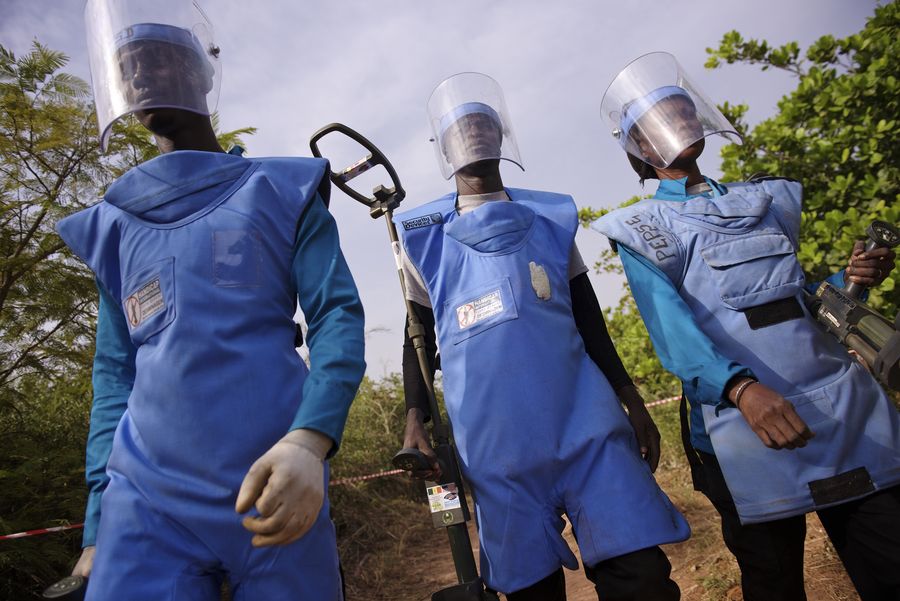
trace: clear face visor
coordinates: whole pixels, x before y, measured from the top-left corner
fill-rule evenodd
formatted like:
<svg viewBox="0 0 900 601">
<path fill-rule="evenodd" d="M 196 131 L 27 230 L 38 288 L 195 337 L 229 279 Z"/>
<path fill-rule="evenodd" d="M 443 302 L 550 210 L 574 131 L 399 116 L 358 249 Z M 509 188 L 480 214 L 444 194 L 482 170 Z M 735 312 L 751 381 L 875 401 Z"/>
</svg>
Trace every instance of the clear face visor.
<svg viewBox="0 0 900 601">
<path fill-rule="evenodd" d="M 684 150 L 707 136 L 718 134 L 735 143 L 741 144 L 740 135 L 710 100 L 693 85 L 672 54 L 657 52 L 639 57 L 619 73 L 608 88 L 601 102 L 601 113 L 604 122 L 622 147 L 631 155 L 657 168 L 665 168 L 672 164 Z"/>
<path fill-rule="evenodd" d="M 85 11 L 93 88 L 103 151 L 107 148 L 111 127 L 117 119 L 137 111 L 164 108 L 182 109 L 207 116 L 214 111 L 217 103 L 221 70 L 218 57 L 219 51 L 212 39 L 211 26 L 197 4 L 188 0 L 156 0 L 152 2 L 129 0 L 88 0 Z"/>
<path fill-rule="evenodd" d="M 428 101 L 428 111 L 436 157 L 443 176 L 448 179 L 460 169 L 482 160 L 501 159 L 509 160 L 522 168 L 515 137 L 509 125 L 508 113 L 499 84 L 488 76 L 478 73 L 461 73 L 444 80 L 434 91 Z"/>
</svg>

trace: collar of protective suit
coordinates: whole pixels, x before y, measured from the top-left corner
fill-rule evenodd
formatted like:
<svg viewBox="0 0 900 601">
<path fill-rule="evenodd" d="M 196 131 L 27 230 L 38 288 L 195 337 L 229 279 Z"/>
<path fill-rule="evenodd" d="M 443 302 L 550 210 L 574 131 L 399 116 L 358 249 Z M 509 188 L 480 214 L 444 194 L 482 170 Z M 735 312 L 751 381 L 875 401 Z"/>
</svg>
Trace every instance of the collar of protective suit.
<svg viewBox="0 0 900 601">
<path fill-rule="evenodd" d="M 226 188 L 241 178 L 252 165 L 251 161 L 233 154 L 185 150 L 166 153 L 130 169 L 110 186 L 105 196 L 105 201 L 130 214 L 161 223 L 170 223 L 200 210 L 219 198 Z"/>
<path fill-rule="evenodd" d="M 686 185 L 687 177 L 674 180 L 662 180 L 654 200 L 674 201 L 684 203 L 676 206 L 675 211 L 684 219 L 694 221 L 709 227 L 735 230 L 755 226 L 768 212 L 773 199 L 772 195 L 762 189 L 752 189 L 735 186 L 730 189 L 708 178 L 704 178 L 711 188 L 708 193 L 692 195 Z"/>
<path fill-rule="evenodd" d="M 480 252 L 512 252 L 524 241 L 534 222 L 535 212 L 530 208 L 518 202 L 488 202 L 478 207 L 478 209 L 452 218 L 443 230 L 447 235 Z M 517 200 L 511 196 L 511 200 Z"/>
<path fill-rule="evenodd" d="M 685 201 L 698 196 L 715 196 L 727 194 L 727 188 L 723 185 L 710 178 L 703 176 L 705 183 L 710 187 L 710 191 L 704 194 L 691 193 L 687 186 L 687 175 L 686 177 L 675 179 L 666 179 L 660 180 L 658 188 L 654 197 L 661 200 Z"/>
</svg>

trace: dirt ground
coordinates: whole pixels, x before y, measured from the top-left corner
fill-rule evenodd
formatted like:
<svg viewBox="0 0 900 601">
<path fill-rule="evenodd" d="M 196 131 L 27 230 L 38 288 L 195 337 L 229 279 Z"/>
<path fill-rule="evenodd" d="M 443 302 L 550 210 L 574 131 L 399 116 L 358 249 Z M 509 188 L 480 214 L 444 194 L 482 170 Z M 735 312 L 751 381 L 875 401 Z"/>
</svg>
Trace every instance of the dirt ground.
<svg viewBox="0 0 900 601">
<path fill-rule="evenodd" d="M 665 550 L 673 566 L 673 577 L 680 586 L 683 601 L 742 601 L 737 564 L 722 542 L 718 516 L 711 504 L 701 495 L 690 490 L 685 468 L 674 466 L 657 474 L 660 483 L 691 524 L 693 531 L 692 538 L 688 542 L 665 546 Z M 377 584 L 360 581 L 362 566 L 345 564 L 348 588 L 348 601 L 428 601 L 432 592 L 456 583 L 455 574 L 445 532 L 431 529 L 427 516 L 427 508 L 419 505 L 423 517 L 400 536 L 393 535 L 394 543 L 388 553 L 379 553 L 379 558 L 363 557 L 367 581 L 374 570 L 378 573 Z M 855 601 L 859 599 L 825 534 L 815 514 L 807 517 L 808 526 L 805 561 L 805 579 L 809 601 Z M 568 601 L 596 601 L 597 597 L 592 585 L 581 571 L 566 571 Z M 571 547 L 578 552 L 570 527 L 564 533 Z M 474 526 L 470 521 L 470 536 L 477 554 L 477 537 Z"/>
</svg>

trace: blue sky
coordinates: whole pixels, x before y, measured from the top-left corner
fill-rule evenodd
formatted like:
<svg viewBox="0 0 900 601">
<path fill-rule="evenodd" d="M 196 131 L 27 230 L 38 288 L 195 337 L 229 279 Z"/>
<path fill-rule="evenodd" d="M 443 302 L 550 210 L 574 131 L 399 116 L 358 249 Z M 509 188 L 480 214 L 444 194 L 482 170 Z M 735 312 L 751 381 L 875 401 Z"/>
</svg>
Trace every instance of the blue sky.
<svg viewBox="0 0 900 601">
<path fill-rule="evenodd" d="M 756 0 L 748 3 L 723 0 L 683 0 L 679 2 L 574 0 L 564 1 L 517 0 L 432 2 L 424 0 L 303 0 L 261 0 L 257 1 L 207 0 L 201 3 L 213 22 L 224 68 L 218 109 L 224 129 L 253 125 L 260 131 L 247 141 L 250 156 L 309 155 L 309 135 L 327 122 L 340 121 L 360 131 L 382 149 L 395 166 L 407 192 L 406 208 L 422 204 L 453 189 L 441 176 L 430 145 L 425 103 L 435 84 L 459 71 L 482 71 L 502 84 L 526 171 L 505 162 L 501 168 L 506 185 L 571 193 L 579 206 L 610 207 L 642 191 L 622 152 L 600 122 L 598 107 L 605 87 L 622 67 L 641 54 L 659 49 L 672 52 L 713 101 L 750 104 L 750 124 L 772 115 L 780 97 L 795 86 L 791 75 L 738 64 L 705 71 L 705 47 L 716 47 L 723 33 L 732 30 L 776 44 L 797 40 L 804 48 L 822 34 L 843 36 L 860 30 L 878 3 L 867 0 Z M 368 375 L 376 377 L 399 369 L 404 311 L 384 223 L 372 221 L 366 209 L 335 189 L 330 206 L 340 229 L 344 251 L 366 306 Z M 72 57 L 67 70 L 89 80 L 81 0 L 0 0 L 0 44 L 21 55 L 35 39 Z M 591 276 L 602 306 L 613 305 L 622 294 L 621 279 L 613 275 Z M 578 233 L 577 242 L 589 265 L 607 242 L 587 229 Z M 708 175 L 717 177 L 719 143 L 710 143 L 700 164 Z M 357 158 L 334 146 L 342 166 Z"/>
</svg>

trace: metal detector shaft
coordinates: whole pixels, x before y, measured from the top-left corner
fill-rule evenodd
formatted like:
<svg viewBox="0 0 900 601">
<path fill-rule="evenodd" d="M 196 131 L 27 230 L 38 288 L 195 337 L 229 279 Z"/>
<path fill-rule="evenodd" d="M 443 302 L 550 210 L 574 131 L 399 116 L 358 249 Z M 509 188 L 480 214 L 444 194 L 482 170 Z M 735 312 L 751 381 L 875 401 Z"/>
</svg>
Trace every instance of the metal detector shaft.
<svg viewBox="0 0 900 601">
<path fill-rule="evenodd" d="M 486 593 L 479 578 L 466 523 L 469 517 L 466 505 L 463 484 L 454 449 L 450 441 L 450 426 L 443 423 L 434 390 L 433 376 L 427 355 L 424 329 L 406 293 L 406 285 L 399 259 L 399 238 L 392 218 L 394 210 L 406 196 L 396 172 L 382 152 L 359 133 L 342 124 L 332 123 L 315 132 L 309 143 L 314 156 L 321 157 L 317 142 L 326 135 L 333 132 L 343 133 L 364 147 L 371 154 L 337 173 L 330 172 L 332 182 L 340 189 L 369 208 L 371 218 L 385 217 L 393 252 L 397 261 L 397 272 L 407 312 L 407 322 L 408 332 L 415 349 L 420 370 L 425 384 L 432 420 L 432 436 L 435 451 L 442 466 L 450 480 L 457 485 L 462 512 L 444 512 L 442 525 L 447 531 L 459 585 L 439 591 L 432 596 L 434 601 L 443 601 L 497 599 L 493 595 Z M 348 182 L 370 169 L 379 165 L 385 168 L 392 180 L 393 188 L 378 186 L 374 189 L 372 197 L 367 197 L 350 188 Z"/>
</svg>

